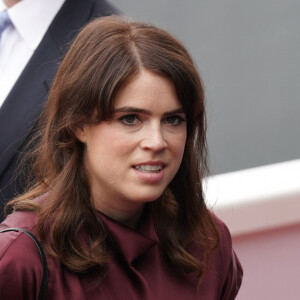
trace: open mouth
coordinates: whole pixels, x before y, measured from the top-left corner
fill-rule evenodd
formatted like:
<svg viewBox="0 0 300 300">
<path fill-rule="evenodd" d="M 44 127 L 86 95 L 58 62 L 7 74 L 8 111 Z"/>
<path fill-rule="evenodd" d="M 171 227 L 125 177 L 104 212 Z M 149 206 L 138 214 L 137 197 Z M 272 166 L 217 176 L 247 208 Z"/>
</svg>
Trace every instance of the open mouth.
<svg viewBox="0 0 300 300">
<path fill-rule="evenodd" d="M 158 173 L 166 166 L 162 165 L 141 165 L 137 166 L 134 166 L 135 169 L 141 172 L 146 173 Z"/>
</svg>

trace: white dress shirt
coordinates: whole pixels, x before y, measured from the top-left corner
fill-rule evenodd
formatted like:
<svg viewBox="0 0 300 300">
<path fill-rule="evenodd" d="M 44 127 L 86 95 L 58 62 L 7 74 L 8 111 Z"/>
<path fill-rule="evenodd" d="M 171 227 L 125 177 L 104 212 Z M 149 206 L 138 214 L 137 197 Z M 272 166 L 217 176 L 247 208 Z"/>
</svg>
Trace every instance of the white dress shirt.
<svg viewBox="0 0 300 300">
<path fill-rule="evenodd" d="M 3 0 L 0 0 L 0 11 L 7 9 L 8 14 L 13 24 L 9 26 L 3 31 L 0 42 L 0 108 L 23 70 L 41 41 L 52 21 L 63 4 L 65 0 L 22 0 L 10 8 L 6 8 Z"/>
</svg>

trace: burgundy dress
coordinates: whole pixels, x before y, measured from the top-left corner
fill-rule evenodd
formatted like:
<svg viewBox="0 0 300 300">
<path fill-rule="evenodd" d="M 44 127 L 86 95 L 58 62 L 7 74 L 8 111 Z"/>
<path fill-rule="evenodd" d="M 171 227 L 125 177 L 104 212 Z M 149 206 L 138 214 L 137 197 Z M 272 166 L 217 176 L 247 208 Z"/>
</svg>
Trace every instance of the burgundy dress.
<svg viewBox="0 0 300 300">
<path fill-rule="evenodd" d="M 144 219 L 136 231 L 129 228 L 99 213 L 99 216 L 112 236 L 117 253 L 111 260 L 105 281 L 100 283 L 94 273 L 78 274 L 68 270 L 52 257 L 47 255 L 49 274 L 48 290 L 47 299 L 82 300 L 87 299 L 92 300 L 97 299 L 102 300 L 163 300 L 170 299 L 174 300 L 205 299 L 209 300 L 220 299 L 229 300 L 234 299 L 240 287 L 243 273 L 239 262 L 232 249 L 231 238 L 227 228 L 220 220 L 215 219 L 220 228 L 221 240 L 220 247 L 215 250 L 210 267 L 204 278 L 202 284 L 198 287 L 198 281 L 192 274 L 180 275 L 168 268 L 164 262 L 159 241 L 157 237 L 151 215 Z M 32 240 L 22 232 L 9 232 L 0 234 L 0 300 L 7 300 L 38 299 L 38 295 L 42 276 L 42 267 L 38 251 Z M 36 225 L 37 217 L 28 212 L 15 212 L 7 217 L 5 221 L 0 224 L 0 230 L 10 227 L 21 227 L 36 234 Z M 195 256 L 200 255 L 201 250 L 195 244 L 191 251 Z"/>
</svg>

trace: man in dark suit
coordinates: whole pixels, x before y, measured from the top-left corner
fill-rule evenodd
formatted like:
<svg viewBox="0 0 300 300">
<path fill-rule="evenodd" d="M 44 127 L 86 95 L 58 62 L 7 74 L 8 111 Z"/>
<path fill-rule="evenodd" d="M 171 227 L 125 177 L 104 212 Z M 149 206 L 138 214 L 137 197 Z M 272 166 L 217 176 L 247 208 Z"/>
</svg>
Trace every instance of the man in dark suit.
<svg viewBox="0 0 300 300">
<path fill-rule="evenodd" d="M 21 179 L 15 180 L 14 175 L 19 159 L 19 153 L 34 127 L 43 107 L 45 101 L 59 62 L 65 53 L 69 44 L 74 38 L 79 29 L 89 21 L 95 17 L 118 13 L 118 10 L 105 0 L 65 0 L 29 61 L 13 86 L 0 109 L 0 215 L 0 222 L 3 217 L 3 206 L 17 194 L 24 190 L 25 180 Z M 4 0 L 7 5 L 19 1 Z"/>
</svg>

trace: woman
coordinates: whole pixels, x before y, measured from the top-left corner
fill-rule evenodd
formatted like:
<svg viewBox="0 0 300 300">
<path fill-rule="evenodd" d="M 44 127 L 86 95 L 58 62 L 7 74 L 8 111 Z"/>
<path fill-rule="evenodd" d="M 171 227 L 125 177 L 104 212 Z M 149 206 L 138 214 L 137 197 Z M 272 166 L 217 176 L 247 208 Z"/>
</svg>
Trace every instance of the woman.
<svg viewBox="0 0 300 300">
<path fill-rule="evenodd" d="M 230 235 L 225 225 L 207 210 L 204 199 L 202 181 L 207 174 L 205 124 L 205 110 L 203 86 L 193 62 L 184 46 L 165 31 L 143 23 L 130 21 L 121 17 L 106 17 L 93 21 L 80 32 L 60 66 L 52 87 L 40 124 L 37 147 L 34 156 L 35 183 L 27 193 L 11 202 L 15 211 L 0 225 L 0 230 L 10 227 L 22 227 L 37 235 L 46 251 L 49 271 L 48 299 L 234 299 L 241 283 L 242 273 L 241 267 L 232 250 Z M 42 267 L 34 245 L 23 233 L 0 233 L 0 299 L 37 299 L 42 275 Z"/>
</svg>

